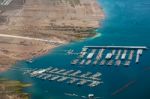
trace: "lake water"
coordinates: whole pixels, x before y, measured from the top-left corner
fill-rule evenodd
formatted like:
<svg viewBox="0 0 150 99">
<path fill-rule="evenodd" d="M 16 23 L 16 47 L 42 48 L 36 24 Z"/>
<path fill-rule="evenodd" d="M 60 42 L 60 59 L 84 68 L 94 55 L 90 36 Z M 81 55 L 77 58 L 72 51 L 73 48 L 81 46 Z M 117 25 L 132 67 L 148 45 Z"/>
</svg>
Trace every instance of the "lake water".
<svg viewBox="0 0 150 99">
<path fill-rule="evenodd" d="M 73 49 L 77 52 L 81 50 L 83 46 L 88 45 L 125 45 L 130 46 L 134 45 L 141 46 L 150 46 L 150 6 L 150 1 L 148 0 L 98 0 L 104 11 L 106 18 L 101 22 L 102 26 L 96 31 L 101 35 L 96 38 L 90 38 L 84 41 L 75 42 L 70 44 L 65 45 L 55 49 L 51 52 L 45 55 L 33 59 L 33 63 L 29 64 L 23 61 L 18 63 L 14 66 L 21 68 L 25 67 L 32 68 L 45 68 L 51 66 L 68 69 L 68 70 L 72 69 L 85 71 L 96 72 L 102 72 L 102 79 L 104 83 L 94 88 L 90 88 L 85 86 L 77 87 L 79 86 L 70 85 L 63 83 L 52 82 L 28 77 L 28 76 L 24 75 L 19 71 L 14 71 L 10 70 L 4 73 L 0 74 L 0 77 L 5 77 L 14 80 L 19 80 L 24 82 L 28 82 L 33 84 L 33 86 L 25 89 L 25 91 L 31 93 L 31 98 L 34 99 L 81 99 L 81 97 L 72 97 L 64 95 L 64 93 L 75 93 L 81 96 L 86 96 L 90 93 L 96 94 L 94 95 L 103 99 L 150 99 L 150 70 L 144 68 L 149 68 L 150 66 L 149 59 L 150 61 L 150 51 L 148 50 L 144 51 L 143 57 L 140 57 L 140 64 L 133 64 L 128 67 L 119 66 L 121 67 L 111 66 L 113 67 L 103 66 L 82 66 L 84 67 L 76 66 L 71 66 L 69 62 L 77 56 L 75 55 L 69 56 L 64 53 L 64 50 Z M 126 89 L 115 95 L 112 95 L 116 90 L 122 87 L 132 81 L 135 82 L 126 88 Z"/>
</svg>

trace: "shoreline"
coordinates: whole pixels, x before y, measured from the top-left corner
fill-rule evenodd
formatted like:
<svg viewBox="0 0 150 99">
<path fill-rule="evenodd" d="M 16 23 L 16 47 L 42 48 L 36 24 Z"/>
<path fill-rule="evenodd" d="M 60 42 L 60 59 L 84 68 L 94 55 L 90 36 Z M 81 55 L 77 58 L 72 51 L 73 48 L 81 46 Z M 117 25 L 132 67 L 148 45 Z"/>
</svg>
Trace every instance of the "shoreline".
<svg viewBox="0 0 150 99">
<path fill-rule="evenodd" d="M 98 32 L 97 31 L 96 35 L 88 39 L 94 39 L 100 37 L 101 37 L 102 34 Z"/>
<path fill-rule="evenodd" d="M 13 80 L 11 80 L 0 78 L 0 97 L 3 99 L 30 99 L 30 94 L 23 91 L 23 89 L 27 88 L 28 87 L 32 86 L 32 85 L 28 83 L 24 83 L 19 81 Z"/>
<path fill-rule="evenodd" d="M 65 10 L 63 14 L 58 17 L 59 21 L 58 22 L 53 19 L 44 17 L 45 18 L 43 21 L 43 16 L 41 17 L 39 13 L 42 13 L 50 17 L 52 16 L 47 11 L 47 7 L 44 6 L 47 4 L 36 3 L 32 0 L 26 0 L 26 4 L 23 4 L 24 10 L 21 10 L 21 12 L 18 8 L 10 10 L 13 12 L 11 12 L 6 9 L 0 15 L 1 16 L 8 16 L 10 21 L 5 24 L 1 25 L 0 30 L 0 32 L 4 34 L 5 35 L 9 35 L 11 34 L 14 38 L 5 37 L 0 37 L 0 53 L 2 54 L 0 62 L 0 72 L 4 72 L 8 70 L 14 64 L 18 61 L 27 60 L 28 60 L 34 57 L 38 57 L 48 53 L 55 48 L 74 41 L 83 40 L 90 37 L 91 39 L 95 37 L 98 35 L 95 30 L 100 26 L 100 21 L 104 18 L 104 14 L 97 0 L 92 1 L 90 0 L 83 0 L 77 3 L 80 3 L 81 8 L 80 9 L 79 4 L 71 5 L 67 7 L 61 8 L 61 9 L 70 9 L 70 14 L 66 13 L 66 11 Z M 49 39 L 53 41 L 63 42 L 62 43 L 61 45 L 53 44 L 45 42 L 30 40 L 26 40 L 26 39 L 30 39 L 26 37 L 41 39 Z M 36 22 L 31 22 L 34 18 L 31 17 L 38 13 L 39 15 L 40 16 L 42 20 L 37 20 Z M 56 15 L 60 13 L 55 11 L 58 7 L 53 6 L 48 9 L 48 10 L 52 11 L 52 13 L 56 14 Z M 72 15 L 73 10 L 77 12 L 73 15 L 74 19 L 70 19 L 70 15 L 71 17 Z M 64 13 L 65 13 L 68 14 L 68 19 L 63 19 L 65 14 Z M 18 17 L 16 19 L 14 16 L 14 12 L 17 13 Z M 87 10 L 87 15 L 84 15 L 84 10 Z M 88 4 L 91 6 L 87 8 L 88 7 L 84 4 Z M 59 3 L 60 7 L 62 7 L 62 3 Z M 37 9 L 37 5 L 42 7 Z M 26 8 L 30 6 L 33 5 L 31 8 Z M 51 23 L 50 19 L 53 21 Z M 92 11 L 93 12 L 88 12 L 88 11 Z M 89 18 L 93 18 L 92 20 Z M 19 38 L 15 38 L 16 37 L 20 37 Z M 25 38 L 23 39 L 19 39 L 21 38 Z M 41 11 L 39 10 L 42 9 Z M 28 13 L 31 12 L 33 13 Z"/>
</svg>

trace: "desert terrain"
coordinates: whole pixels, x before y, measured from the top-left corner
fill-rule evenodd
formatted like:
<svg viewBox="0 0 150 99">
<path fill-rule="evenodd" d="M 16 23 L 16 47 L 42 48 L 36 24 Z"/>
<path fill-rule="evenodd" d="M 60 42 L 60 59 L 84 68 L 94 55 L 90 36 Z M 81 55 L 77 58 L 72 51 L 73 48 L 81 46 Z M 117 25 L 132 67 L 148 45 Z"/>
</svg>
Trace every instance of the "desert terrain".
<svg viewBox="0 0 150 99">
<path fill-rule="evenodd" d="M 105 17 L 101 8 L 98 4 L 96 0 L 0 0 L 0 72 L 7 70 L 13 63 L 14 65 L 16 61 L 22 60 L 29 59 L 35 56 L 41 55 L 60 45 L 65 44 L 70 42 L 88 37 L 90 37 L 96 35 L 92 32 L 101 25 L 98 23 Z"/>
</svg>

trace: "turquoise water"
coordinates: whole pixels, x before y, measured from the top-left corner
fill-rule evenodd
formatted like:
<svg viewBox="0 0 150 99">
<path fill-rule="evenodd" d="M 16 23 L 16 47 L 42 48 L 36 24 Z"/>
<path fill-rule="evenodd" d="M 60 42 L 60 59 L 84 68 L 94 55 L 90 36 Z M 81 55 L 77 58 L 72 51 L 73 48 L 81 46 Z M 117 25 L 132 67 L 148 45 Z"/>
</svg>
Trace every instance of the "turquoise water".
<svg viewBox="0 0 150 99">
<path fill-rule="evenodd" d="M 112 66 L 113 67 L 102 66 L 104 67 L 98 66 L 85 66 L 81 67 L 77 66 L 70 66 L 70 61 L 77 56 L 69 56 L 64 53 L 64 50 L 73 49 L 78 53 L 84 45 L 137 45 L 150 46 L 150 19 L 150 1 L 148 0 L 98 0 L 102 7 L 105 13 L 106 17 L 101 23 L 103 25 L 96 31 L 102 34 L 96 38 L 88 39 L 81 42 L 77 42 L 62 46 L 53 50 L 52 53 L 39 57 L 35 58 L 33 64 L 28 64 L 24 61 L 16 63 L 16 66 L 20 68 L 24 67 L 33 68 L 42 68 L 50 66 L 53 66 L 61 68 L 78 70 L 95 72 L 98 71 L 102 73 L 102 80 L 105 82 L 99 86 L 95 88 L 89 88 L 84 86 L 80 87 L 75 86 L 62 83 L 52 82 L 31 78 L 27 76 L 22 74 L 19 70 L 17 71 L 9 71 L 0 75 L 0 77 L 5 77 L 10 79 L 22 81 L 32 83 L 33 86 L 24 90 L 27 92 L 32 93 L 31 96 L 32 99 L 82 99 L 79 97 L 71 97 L 63 95 L 66 92 L 71 93 L 75 93 L 82 96 L 82 95 L 86 96 L 90 93 L 94 93 L 97 97 L 101 97 L 104 99 L 150 99 L 150 80 L 149 78 L 150 74 L 150 70 L 146 70 L 144 69 L 150 67 L 149 59 L 150 55 L 150 50 L 145 51 L 143 55 L 140 59 L 141 63 L 139 64 L 133 64 L 127 68 L 122 66 L 118 67 Z M 127 88 L 116 95 L 112 95 L 118 88 L 122 87 L 130 81 L 136 81 Z"/>
</svg>

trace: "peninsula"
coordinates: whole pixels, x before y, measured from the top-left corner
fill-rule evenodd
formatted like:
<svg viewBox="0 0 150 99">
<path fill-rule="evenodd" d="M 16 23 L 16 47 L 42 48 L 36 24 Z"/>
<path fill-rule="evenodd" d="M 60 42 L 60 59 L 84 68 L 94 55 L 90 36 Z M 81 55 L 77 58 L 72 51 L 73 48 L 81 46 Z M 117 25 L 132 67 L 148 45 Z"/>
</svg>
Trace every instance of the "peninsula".
<svg viewBox="0 0 150 99">
<path fill-rule="evenodd" d="M 60 45 L 65 44 L 70 42 L 88 37 L 90 37 L 96 35 L 92 32 L 101 25 L 99 25 L 99 24 L 102 19 L 104 18 L 104 14 L 102 10 L 97 1 L 98 0 L 0 0 L 0 72 L 7 70 L 13 63 L 14 65 L 16 61 L 22 60 L 29 59 L 35 56 L 42 55 L 46 53 L 52 49 Z"/>
<path fill-rule="evenodd" d="M 3 99 L 29 99 L 30 95 L 30 94 L 22 92 L 24 88 L 30 87 L 31 85 L 32 84 L 28 84 L 17 81 L 9 80 L 0 78 L 0 98 Z"/>
</svg>

